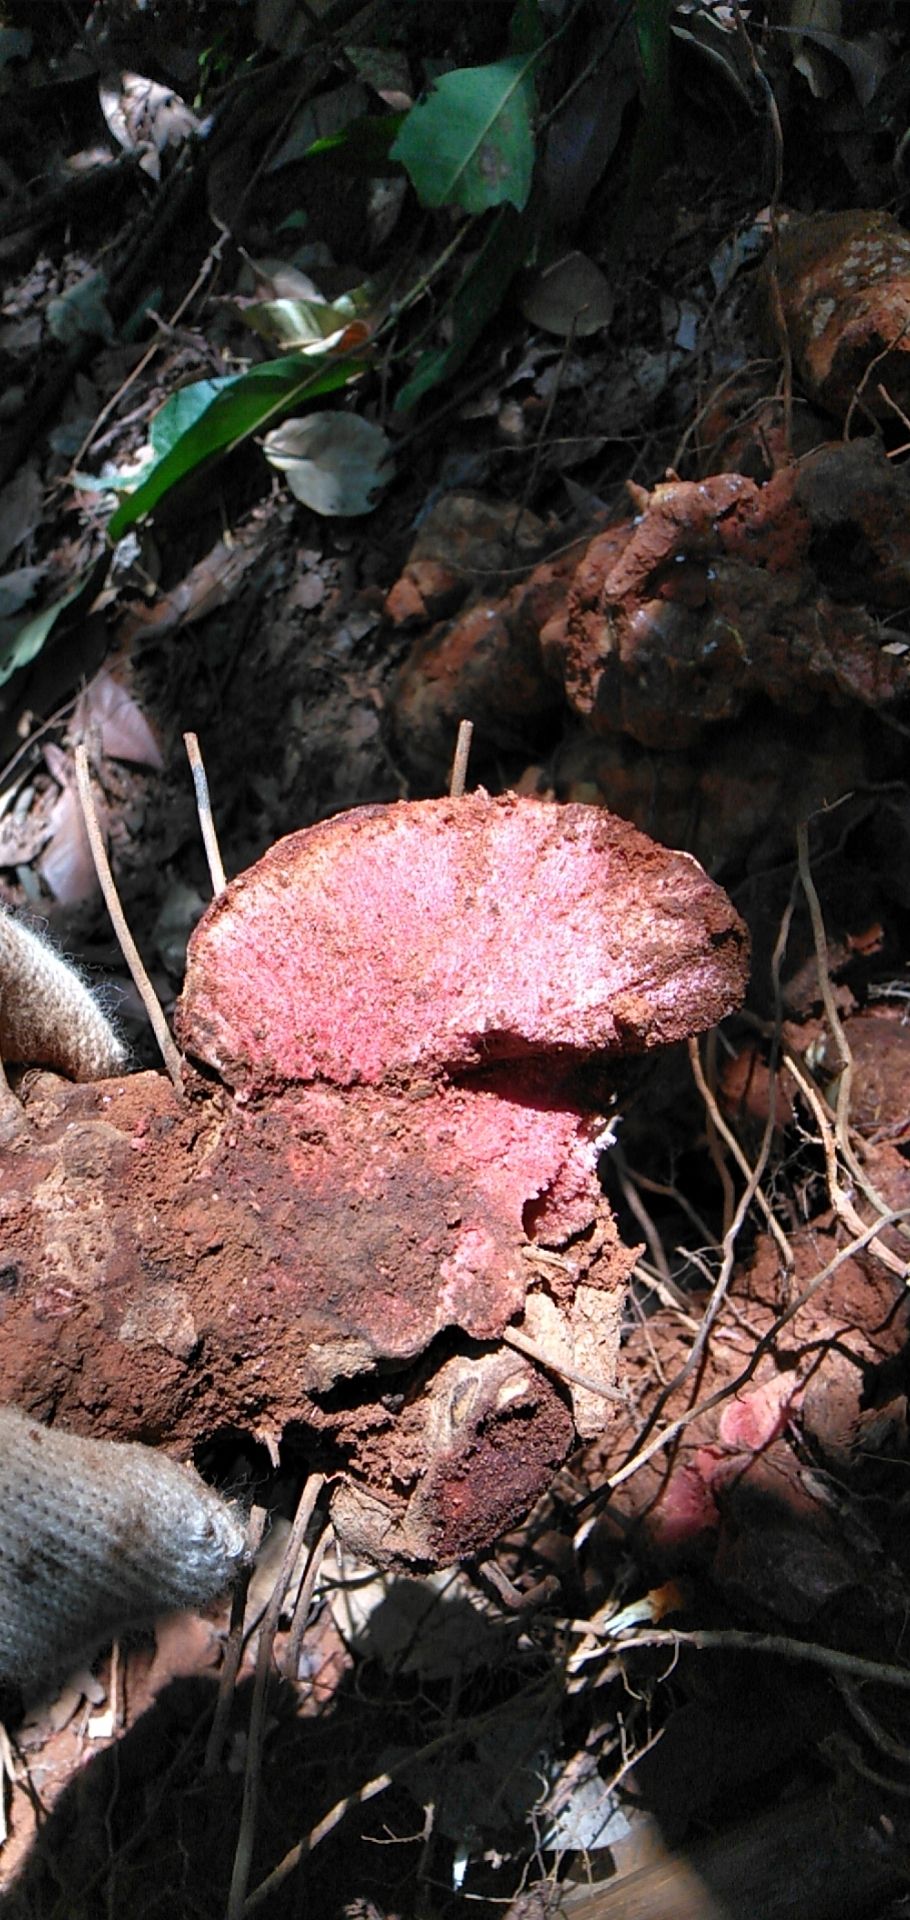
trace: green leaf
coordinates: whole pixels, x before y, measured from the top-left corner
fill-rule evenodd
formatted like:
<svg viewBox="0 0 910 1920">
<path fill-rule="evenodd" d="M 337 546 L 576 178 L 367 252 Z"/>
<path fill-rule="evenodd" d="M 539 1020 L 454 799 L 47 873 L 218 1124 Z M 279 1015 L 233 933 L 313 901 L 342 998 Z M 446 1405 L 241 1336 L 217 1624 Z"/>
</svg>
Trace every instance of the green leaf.
<svg viewBox="0 0 910 1920">
<path fill-rule="evenodd" d="M 266 436 L 263 448 L 270 463 L 286 474 L 289 487 L 297 499 L 320 515 L 356 516 L 371 511 L 376 503 L 372 495 L 391 478 L 391 442 L 380 428 L 356 415 L 328 411 L 286 420 Z"/>
<path fill-rule="evenodd" d="M 152 417 L 149 433 L 150 446 L 156 459 L 161 459 L 170 452 L 203 414 L 219 393 L 232 386 L 243 376 L 234 375 L 192 383 L 172 394 Z"/>
<path fill-rule="evenodd" d="M 7 636 L 0 648 L 0 685 L 8 681 L 15 672 L 29 663 L 40 652 L 53 628 L 64 611 L 75 602 L 99 573 L 99 562 L 95 561 L 80 573 L 74 585 L 57 600 L 17 628 L 11 636 Z"/>
<path fill-rule="evenodd" d="M 142 465 L 120 470 L 112 468 L 98 477 L 78 472 L 73 480 L 80 490 L 98 492 L 113 491 L 137 492 L 159 462 L 165 458 L 202 415 L 217 395 L 235 384 L 243 376 L 236 375 L 192 383 L 172 394 L 153 416 L 150 424 L 148 456 Z"/>
<path fill-rule="evenodd" d="M 204 382 L 181 390 L 166 407 L 181 403 L 193 417 L 188 427 L 173 436 L 173 420 L 166 421 L 164 433 L 168 448 L 114 513 L 108 526 L 108 538 L 115 542 L 133 525 L 153 510 L 172 488 L 217 453 L 223 452 L 287 412 L 302 399 L 336 391 L 351 382 L 365 369 L 365 361 L 325 356 L 321 359 L 295 354 L 262 364 L 224 382 Z M 197 412 L 201 388 L 209 390 L 206 404 Z M 162 408 L 153 423 L 161 433 Z"/>
<path fill-rule="evenodd" d="M 496 314 L 512 279 L 524 263 L 538 226 L 538 194 L 521 214 L 508 207 L 502 209 L 490 223 L 485 242 L 461 280 L 452 302 L 452 340 L 445 348 L 427 350 L 419 359 L 414 372 L 395 400 L 396 411 L 408 410 L 423 394 L 459 368 L 490 319 Z"/>
<path fill-rule="evenodd" d="M 534 52 L 514 56 L 486 67 L 456 70 L 440 77 L 427 99 L 419 103 L 408 113 L 390 156 L 404 165 L 422 204 L 432 207 L 457 205 L 474 214 L 508 201 L 520 212 L 529 198 L 534 160 L 534 143 L 531 119 L 534 97 L 532 74 L 538 55 Z"/>
</svg>

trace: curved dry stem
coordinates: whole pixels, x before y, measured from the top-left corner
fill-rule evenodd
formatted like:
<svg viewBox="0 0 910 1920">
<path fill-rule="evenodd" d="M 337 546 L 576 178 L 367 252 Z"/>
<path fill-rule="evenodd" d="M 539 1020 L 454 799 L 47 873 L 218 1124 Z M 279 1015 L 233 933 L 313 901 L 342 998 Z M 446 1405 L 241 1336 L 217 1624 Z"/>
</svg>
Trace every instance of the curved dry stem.
<svg viewBox="0 0 910 1920">
<path fill-rule="evenodd" d="M 124 957 L 135 985 L 144 1005 L 168 1073 L 178 1093 L 183 1094 L 181 1056 L 168 1027 L 164 1014 L 127 924 L 111 870 L 93 799 L 86 746 L 80 744 L 75 749 L 75 767 L 78 791 L 95 868 L 108 911 Z"/>
<path fill-rule="evenodd" d="M 598 1493 L 607 1495 L 630 1478 L 653 1458 L 672 1444 L 680 1434 L 696 1420 L 734 1396 L 752 1379 L 762 1358 L 771 1350 L 781 1331 L 811 1300 L 818 1291 L 846 1261 L 870 1245 L 882 1226 L 910 1219 L 910 1209 L 900 1209 L 866 1229 L 833 1257 L 759 1339 L 751 1356 L 739 1374 L 673 1421 L 648 1444 L 643 1446 L 608 1479 Z M 575 1539 L 576 1548 L 582 1544 L 592 1522 L 589 1517 Z"/>
<path fill-rule="evenodd" d="M 783 1260 L 785 1271 L 789 1271 L 793 1264 L 792 1250 L 783 1229 L 775 1217 L 770 1204 L 760 1185 L 767 1161 L 773 1124 L 765 1129 L 765 1134 L 755 1167 L 750 1167 L 749 1162 L 735 1135 L 721 1114 L 717 1101 L 704 1074 L 697 1039 L 690 1039 L 688 1046 L 692 1074 L 714 1128 L 727 1147 L 747 1182 L 746 1191 L 734 1213 L 737 1234 L 744 1218 L 743 1199 L 746 1198 L 746 1210 L 754 1198 L 761 1210 Z M 725 1236 L 725 1243 L 732 1230 L 732 1223 Z"/>
<path fill-rule="evenodd" d="M 562 1359 L 548 1354 L 539 1344 L 519 1330 L 507 1326 L 501 1337 L 504 1342 L 520 1353 L 532 1359 L 542 1370 L 554 1374 L 557 1378 L 574 1384 L 604 1399 L 625 1404 L 628 1398 L 622 1391 L 598 1381 L 576 1369 Z"/>
<path fill-rule="evenodd" d="M 186 731 L 183 738 L 193 777 L 198 817 L 211 878 L 214 897 L 218 897 L 226 888 L 226 878 L 212 812 L 208 783 L 197 735 L 191 731 Z"/>
<path fill-rule="evenodd" d="M 227 1920 L 238 1920 L 248 1909 L 247 1890 L 251 1866 L 260 1788 L 267 1687 L 274 1640 L 286 1591 L 302 1548 L 315 1505 L 325 1483 L 325 1475 L 313 1474 L 304 1487 L 282 1561 L 260 1630 L 245 1763 L 242 1809 L 235 1852 L 227 1910 Z"/>
</svg>

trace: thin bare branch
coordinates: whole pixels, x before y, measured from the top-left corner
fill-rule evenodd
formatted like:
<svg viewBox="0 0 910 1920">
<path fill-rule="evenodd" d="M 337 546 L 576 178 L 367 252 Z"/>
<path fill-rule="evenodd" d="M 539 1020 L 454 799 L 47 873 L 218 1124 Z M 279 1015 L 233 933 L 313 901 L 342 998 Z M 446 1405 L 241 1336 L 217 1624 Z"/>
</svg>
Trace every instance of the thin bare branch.
<svg viewBox="0 0 910 1920">
<path fill-rule="evenodd" d="M 287 1588 L 296 1565 L 317 1500 L 325 1483 L 325 1475 L 315 1474 L 310 1476 L 303 1489 L 278 1575 L 265 1614 L 260 1631 L 247 1745 L 242 1807 L 227 1908 L 227 1920 L 238 1920 L 248 1910 L 247 1891 L 252 1857 L 260 1789 L 267 1688 L 274 1640 Z"/>
<path fill-rule="evenodd" d="M 468 764 L 474 730 L 473 721 L 463 719 L 459 725 L 455 752 L 449 786 L 449 794 L 451 798 L 462 798 L 465 792 Z"/>
<path fill-rule="evenodd" d="M 550 1355 L 531 1338 L 515 1328 L 507 1327 L 501 1336 L 504 1342 L 515 1350 L 532 1359 L 544 1370 L 553 1374 L 607 1400 L 625 1403 L 627 1396 L 622 1392 L 580 1372 L 562 1359 Z"/>
<path fill-rule="evenodd" d="M 751 1167 L 735 1135 L 722 1116 L 715 1097 L 704 1074 L 697 1040 L 693 1039 L 687 1043 L 693 1076 L 716 1131 L 726 1144 L 747 1182 L 748 1205 L 754 1199 L 763 1212 L 769 1229 L 778 1247 L 786 1272 L 791 1269 L 793 1262 L 792 1250 L 785 1234 L 759 1184 L 764 1171 L 770 1140 L 765 1141 L 755 1166 Z M 742 1200 L 736 1214 L 742 1218 Z"/>
<path fill-rule="evenodd" d="M 763 1356 L 772 1349 L 782 1330 L 846 1261 L 871 1244 L 881 1227 L 910 1217 L 910 1209 L 901 1209 L 866 1229 L 832 1258 L 758 1340 L 746 1364 L 739 1374 L 672 1422 L 630 1458 L 604 1485 L 609 1492 L 629 1479 L 649 1461 L 672 1444 L 680 1434 L 696 1420 L 734 1396 L 752 1379 Z M 585 1522 L 582 1538 L 590 1523 Z M 581 1543 L 577 1535 L 576 1546 Z"/>
<path fill-rule="evenodd" d="M 219 1679 L 218 1697 L 206 1747 L 203 1768 L 204 1775 L 210 1776 L 217 1772 L 221 1763 L 237 1677 L 244 1647 L 246 1603 L 252 1570 L 252 1562 L 238 1579 L 234 1588 L 228 1637 Z M 248 1542 L 250 1555 L 255 1556 L 261 1543 L 266 1515 L 265 1507 L 254 1507 L 248 1527 Z"/>
<path fill-rule="evenodd" d="M 607 1637 L 605 1643 L 611 1654 L 632 1652 L 646 1646 L 679 1647 L 688 1644 L 700 1650 L 730 1650 L 749 1651 L 820 1666 L 835 1674 L 910 1691 L 910 1668 L 877 1661 L 817 1643 L 800 1640 L 784 1635 L 768 1635 L 739 1629 L 699 1629 L 687 1630 L 657 1629 L 637 1632 L 616 1641 Z M 591 1622 L 579 1623 L 586 1633 L 591 1633 Z"/>
<path fill-rule="evenodd" d="M 87 750 L 83 743 L 75 747 L 75 765 L 78 790 L 90 846 L 100 886 L 126 963 L 145 1008 L 168 1073 L 178 1093 L 183 1093 L 181 1056 L 168 1027 L 164 1014 L 127 924 L 108 859 L 92 793 Z"/>
<path fill-rule="evenodd" d="M 247 1898 L 241 1911 L 243 1920 L 263 1906 L 296 1869 L 302 1860 L 333 1831 L 351 1808 L 365 1804 L 387 1789 L 401 1774 L 420 1767 L 451 1745 L 466 1742 L 483 1729 L 501 1719 L 502 1708 L 498 1705 L 485 1712 L 463 1719 L 418 1750 L 410 1751 L 388 1769 L 339 1801 L 281 1860 Z M 559 1683 L 554 1676 L 547 1676 L 543 1681 L 527 1689 L 524 1698 L 527 1703 L 538 1697 L 545 1703 Z"/>
<path fill-rule="evenodd" d="M 213 888 L 213 895 L 217 898 L 226 888 L 226 878 L 215 828 L 207 779 L 197 736 L 193 731 L 184 732 L 184 742 L 193 776 L 197 810 Z"/>
</svg>

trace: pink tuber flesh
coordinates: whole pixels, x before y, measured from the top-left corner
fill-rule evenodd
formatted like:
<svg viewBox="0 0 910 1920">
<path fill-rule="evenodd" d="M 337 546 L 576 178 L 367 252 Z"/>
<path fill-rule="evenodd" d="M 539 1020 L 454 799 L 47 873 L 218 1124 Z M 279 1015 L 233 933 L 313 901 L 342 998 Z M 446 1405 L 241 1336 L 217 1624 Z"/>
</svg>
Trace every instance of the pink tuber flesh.
<svg viewBox="0 0 910 1920">
<path fill-rule="evenodd" d="M 746 978 L 746 933 L 725 896 L 688 855 L 668 852 L 604 810 L 477 793 L 466 798 L 362 808 L 280 841 L 210 907 L 193 939 L 179 1026 L 184 1045 L 247 1094 L 295 1081 L 374 1085 L 403 1073 L 455 1074 L 496 1061 L 638 1052 L 709 1027 L 739 1002 Z"/>
</svg>

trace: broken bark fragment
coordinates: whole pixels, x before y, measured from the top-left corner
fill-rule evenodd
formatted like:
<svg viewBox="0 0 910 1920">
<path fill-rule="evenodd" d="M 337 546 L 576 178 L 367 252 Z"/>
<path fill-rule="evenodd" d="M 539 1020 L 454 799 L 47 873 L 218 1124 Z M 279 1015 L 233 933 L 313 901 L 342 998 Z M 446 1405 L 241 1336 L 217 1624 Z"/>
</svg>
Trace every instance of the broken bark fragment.
<svg viewBox="0 0 910 1920">
<path fill-rule="evenodd" d="M 26 1098 L 30 1125 L 4 1156 L 4 1265 L 0 1285 L 0 1397 L 99 1436 L 152 1440 L 184 1453 L 218 1431 L 250 1432 L 274 1450 L 289 1426 L 330 1443 L 349 1474 L 338 1517 L 378 1559 L 424 1561 L 477 1551 L 533 1502 L 598 1402 L 558 1378 L 560 1358 L 584 1373 L 584 1352 L 614 1357 L 625 1285 L 636 1254 L 620 1242 L 596 1175 L 609 1057 L 678 1039 L 713 1023 L 741 999 L 747 966 L 745 931 L 726 898 L 688 857 L 667 852 L 599 810 L 475 796 L 362 810 L 283 840 L 211 906 L 192 940 L 179 1029 L 186 1050 L 206 1071 L 190 1077 L 184 1104 L 160 1074 L 73 1088 L 42 1075 Z M 530 1333 L 552 1326 L 555 1377 L 501 1344 L 529 1299 L 549 1305 L 528 1314 Z"/>
</svg>

